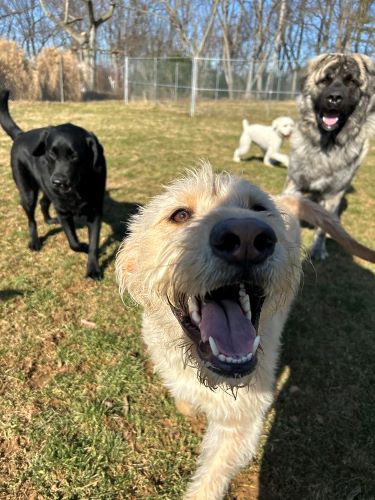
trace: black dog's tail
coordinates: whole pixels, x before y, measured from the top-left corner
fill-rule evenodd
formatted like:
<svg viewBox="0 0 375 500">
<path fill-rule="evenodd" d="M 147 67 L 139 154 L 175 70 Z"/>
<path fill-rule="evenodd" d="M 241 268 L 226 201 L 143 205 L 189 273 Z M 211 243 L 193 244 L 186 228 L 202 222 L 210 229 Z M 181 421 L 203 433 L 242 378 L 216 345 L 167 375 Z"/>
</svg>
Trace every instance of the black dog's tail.
<svg viewBox="0 0 375 500">
<path fill-rule="evenodd" d="M 10 94 L 9 90 L 2 90 L 0 93 L 0 124 L 6 133 L 14 140 L 17 136 L 23 132 L 17 125 L 13 120 L 10 115 L 8 105 L 9 94 Z"/>
</svg>

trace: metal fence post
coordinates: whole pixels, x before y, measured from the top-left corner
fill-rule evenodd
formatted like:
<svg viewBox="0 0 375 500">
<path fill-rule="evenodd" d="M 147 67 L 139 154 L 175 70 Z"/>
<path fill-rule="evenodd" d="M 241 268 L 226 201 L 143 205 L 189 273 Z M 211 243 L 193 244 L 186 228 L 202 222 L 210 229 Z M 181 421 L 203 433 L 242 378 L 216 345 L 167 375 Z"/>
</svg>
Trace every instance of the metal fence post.
<svg viewBox="0 0 375 500">
<path fill-rule="evenodd" d="M 219 99 L 218 98 L 219 91 L 220 77 L 220 62 L 217 62 L 216 73 L 215 90 L 215 100 Z"/>
<path fill-rule="evenodd" d="M 280 99 L 281 83 L 281 72 L 279 68 L 278 67 L 277 74 L 277 90 L 276 99 L 278 100 Z"/>
<path fill-rule="evenodd" d="M 154 61 L 154 100 L 156 103 L 157 99 L 157 68 L 157 59 L 155 56 Z"/>
<path fill-rule="evenodd" d="M 197 58 L 193 56 L 192 61 L 192 67 L 191 88 L 191 95 L 190 112 L 190 116 L 193 117 L 195 113 L 196 99 L 197 90 L 198 74 Z"/>
<path fill-rule="evenodd" d="M 178 89 L 179 71 L 179 64 L 177 61 L 175 68 L 175 99 L 177 102 L 178 98 Z"/>
<path fill-rule="evenodd" d="M 128 86 L 129 82 L 129 63 L 128 65 L 129 60 L 128 56 L 125 56 L 124 61 L 124 100 L 125 104 L 128 104 L 129 100 L 129 90 Z"/>
<path fill-rule="evenodd" d="M 250 65 L 247 74 L 247 78 L 245 90 L 245 98 L 250 98 L 252 95 L 252 89 L 254 77 L 254 60 L 253 58 L 250 62 Z"/>
<path fill-rule="evenodd" d="M 296 93 L 297 81 L 297 72 L 298 71 L 294 70 L 292 75 L 292 79 L 291 94 L 293 97 Z"/>
<path fill-rule="evenodd" d="M 61 103 L 64 103 L 64 85 L 63 66 L 63 57 L 62 53 L 60 53 L 59 70 L 59 74 L 60 100 Z"/>
</svg>

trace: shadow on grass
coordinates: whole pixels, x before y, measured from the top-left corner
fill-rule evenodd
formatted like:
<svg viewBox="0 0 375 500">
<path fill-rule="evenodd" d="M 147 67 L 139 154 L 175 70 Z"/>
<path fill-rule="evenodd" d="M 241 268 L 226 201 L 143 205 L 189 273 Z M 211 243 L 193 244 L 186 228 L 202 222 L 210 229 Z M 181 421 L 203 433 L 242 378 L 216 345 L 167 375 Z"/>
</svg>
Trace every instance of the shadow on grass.
<svg viewBox="0 0 375 500">
<path fill-rule="evenodd" d="M 120 243 L 125 236 L 127 223 L 130 216 L 138 211 L 139 204 L 124 202 L 120 202 L 111 197 L 110 192 L 106 191 L 104 202 L 103 219 L 103 223 L 108 224 L 111 228 L 112 232 L 101 245 L 99 251 L 99 257 L 105 253 L 105 250 L 115 242 Z M 59 224 L 49 229 L 47 233 L 39 237 L 43 245 L 50 237 L 51 237 L 63 231 L 62 227 Z M 107 268 L 114 259 L 116 255 L 118 246 L 115 250 L 101 262 L 101 267 L 103 270 Z M 84 227 L 87 227 L 86 221 L 78 217 L 75 221 L 75 225 L 77 229 Z"/>
<path fill-rule="evenodd" d="M 365 499 L 374 498 L 375 490 L 375 360 L 374 310 L 375 284 L 374 274 L 358 265 L 334 243 L 328 241 L 330 256 L 327 261 L 317 263 L 314 270 L 311 264 L 306 263 L 303 287 L 295 303 L 284 332 L 280 370 L 286 381 L 274 405 L 275 417 L 265 448 L 261 466 L 259 500 L 294 499 L 334 500 L 339 499 Z"/>
<path fill-rule="evenodd" d="M 259 156 L 253 155 L 245 158 L 241 158 L 241 161 L 247 162 L 256 161 L 263 162 L 264 157 L 263 156 Z"/>
<path fill-rule="evenodd" d="M 0 290 L 0 301 L 4 301 L 4 302 L 12 299 L 15 297 L 24 295 L 25 292 L 21 290 L 13 289 L 3 289 L 5 290 Z"/>
<path fill-rule="evenodd" d="M 127 226 L 130 217 L 138 211 L 139 204 L 124 202 L 120 202 L 111 197 L 110 193 L 108 190 L 106 193 L 104 204 L 103 222 L 110 226 L 112 232 L 100 247 L 100 254 L 104 253 L 106 249 L 114 243 L 121 243 L 126 234 Z M 114 259 L 118 249 L 118 244 L 116 248 L 102 261 L 101 265 L 103 269 L 106 269 Z"/>
<path fill-rule="evenodd" d="M 241 158 L 241 162 L 250 162 L 255 161 L 262 162 L 263 164 L 264 157 L 262 156 L 258 156 L 254 155 L 249 157 L 243 158 Z M 275 160 L 271 160 L 272 166 L 274 167 L 286 169 L 286 166 L 280 162 L 279 162 Z"/>
</svg>

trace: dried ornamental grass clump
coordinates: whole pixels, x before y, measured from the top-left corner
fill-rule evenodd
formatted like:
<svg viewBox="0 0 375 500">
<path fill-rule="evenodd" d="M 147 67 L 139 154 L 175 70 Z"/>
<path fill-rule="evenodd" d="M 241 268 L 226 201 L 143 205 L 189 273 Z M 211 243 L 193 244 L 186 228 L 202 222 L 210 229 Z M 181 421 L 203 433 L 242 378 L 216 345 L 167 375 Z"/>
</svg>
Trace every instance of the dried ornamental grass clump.
<svg viewBox="0 0 375 500">
<path fill-rule="evenodd" d="M 3 39 L 0 39 L 0 87 L 10 89 L 12 97 L 16 99 L 18 98 L 29 99 L 34 98 L 37 92 L 36 85 L 35 76 L 30 63 L 27 59 L 24 52 L 15 42 Z"/>
<path fill-rule="evenodd" d="M 64 51 L 54 48 L 44 48 L 36 58 L 36 68 L 40 89 L 42 99 L 55 101 L 56 100 L 61 100 L 61 86 L 63 89 L 63 96 L 64 100 L 77 101 L 81 100 L 81 82 L 79 62 L 75 53 L 69 50 Z"/>
</svg>

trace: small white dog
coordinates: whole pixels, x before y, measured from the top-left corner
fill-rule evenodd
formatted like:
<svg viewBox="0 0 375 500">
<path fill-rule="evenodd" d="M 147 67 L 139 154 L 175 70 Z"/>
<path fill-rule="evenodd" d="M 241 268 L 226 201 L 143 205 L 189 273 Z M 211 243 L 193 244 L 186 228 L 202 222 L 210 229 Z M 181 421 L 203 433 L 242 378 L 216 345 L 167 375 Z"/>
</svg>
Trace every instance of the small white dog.
<svg viewBox="0 0 375 500">
<path fill-rule="evenodd" d="M 288 138 L 291 134 L 294 127 L 294 123 L 293 119 L 287 116 L 281 116 L 272 121 L 272 125 L 268 126 L 259 124 L 254 124 L 250 125 L 246 119 L 243 120 L 243 131 L 240 140 L 239 147 L 235 150 L 233 160 L 237 162 L 241 162 L 241 159 L 250 149 L 252 142 L 256 143 L 265 153 L 263 163 L 268 166 L 274 166 L 271 161 L 276 161 L 281 163 L 288 167 L 289 165 L 289 157 L 285 154 L 279 152 L 281 146 L 284 138 Z"/>
</svg>

